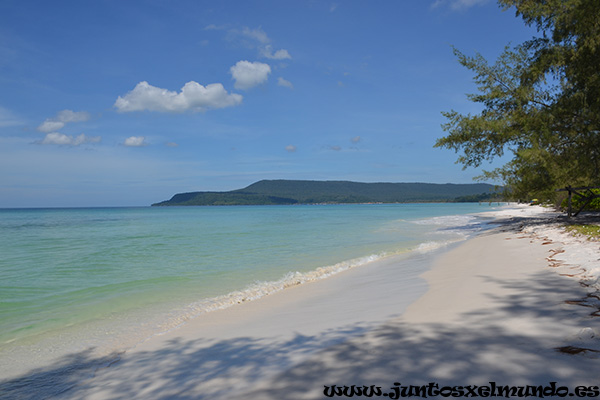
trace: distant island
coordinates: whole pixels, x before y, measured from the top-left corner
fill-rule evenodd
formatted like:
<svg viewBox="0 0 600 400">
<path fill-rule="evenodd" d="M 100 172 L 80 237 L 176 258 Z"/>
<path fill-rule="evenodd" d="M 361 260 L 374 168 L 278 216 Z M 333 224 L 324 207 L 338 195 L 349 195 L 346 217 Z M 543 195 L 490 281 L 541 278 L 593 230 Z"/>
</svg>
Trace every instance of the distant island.
<svg viewBox="0 0 600 400">
<path fill-rule="evenodd" d="M 169 200 L 153 204 L 151 206 L 194 206 L 217 205 L 282 205 L 305 204 L 385 203 L 438 202 L 467 202 L 490 201 L 500 198 L 496 186 L 482 183 L 468 184 L 396 183 L 365 183 L 346 181 L 272 180 L 261 180 L 245 188 L 226 192 L 193 192 L 176 194 Z"/>
</svg>

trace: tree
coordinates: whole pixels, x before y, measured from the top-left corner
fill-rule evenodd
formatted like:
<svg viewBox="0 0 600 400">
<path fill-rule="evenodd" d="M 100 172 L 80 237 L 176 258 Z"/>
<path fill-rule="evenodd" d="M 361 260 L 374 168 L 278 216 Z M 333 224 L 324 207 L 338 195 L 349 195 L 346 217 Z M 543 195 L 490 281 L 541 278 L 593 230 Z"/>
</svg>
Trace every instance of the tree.
<svg viewBox="0 0 600 400">
<path fill-rule="evenodd" d="M 508 152 L 513 152 L 513 160 L 500 168 L 483 174 L 482 178 L 502 179 L 512 198 L 540 197 L 551 198 L 556 188 L 568 185 L 600 185 L 600 44 L 600 5 L 597 0 L 498 0 L 505 9 L 515 7 L 517 16 L 521 16 L 526 24 L 535 25 L 540 36 L 513 48 L 507 47 L 494 64 L 490 64 L 479 54 L 469 57 L 454 49 L 459 62 L 474 72 L 479 93 L 468 95 L 470 100 L 482 105 L 483 110 L 477 115 L 464 115 L 455 111 L 443 112 L 448 122 L 441 127 L 450 134 L 436 141 L 436 146 L 452 149 L 460 153 L 458 160 L 465 168 L 471 166 L 478 167 L 486 160 L 491 160 Z"/>
</svg>

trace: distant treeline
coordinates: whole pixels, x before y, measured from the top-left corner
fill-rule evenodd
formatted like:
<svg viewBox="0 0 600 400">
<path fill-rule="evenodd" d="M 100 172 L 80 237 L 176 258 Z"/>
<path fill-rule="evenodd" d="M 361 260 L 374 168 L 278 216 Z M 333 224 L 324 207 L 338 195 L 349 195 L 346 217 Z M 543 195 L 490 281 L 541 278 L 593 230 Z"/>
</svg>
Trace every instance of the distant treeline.
<svg viewBox="0 0 600 400">
<path fill-rule="evenodd" d="M 288 180 L 262 180 L 242 189 L 225 192 L 193 192 L 176 194 L 169 200 L 154 204 L 152 206 L 187 206 L 210 205 L 286 205 L 299 204 L 384 203 L 434 202 L 472 202 L 496 200 L 500 198 L 495 186 L 487 184 L 442 184 L 420 183 L 363 183 L 344 181 L 310 181 Z"/>
</svg>

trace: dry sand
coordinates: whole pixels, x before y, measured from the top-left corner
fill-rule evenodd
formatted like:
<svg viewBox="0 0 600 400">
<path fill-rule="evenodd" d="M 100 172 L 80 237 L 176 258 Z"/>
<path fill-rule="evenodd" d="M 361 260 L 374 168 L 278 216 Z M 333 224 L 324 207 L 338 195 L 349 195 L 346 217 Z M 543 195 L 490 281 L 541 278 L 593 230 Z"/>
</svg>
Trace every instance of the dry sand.
<svg viewBox="0 0 600 400">
<path fill-rule="evenodd" d="M 415 272 L 399 273 L 398 264 L 407 269 L 406 259 L 392 258 L 342 273 L 332 278 L 295 287 L 258 300 L 206 315 L 173 332 L 151 339 L 123 355 L 119 361 L 63 394 L 65 399 L 322 399 L 325 386 L 376 385 L 387 390 L 398 382 L 404 385 L 426 385 L 433 381 L 441 386 L 485 385 L 495 381 L 500 385 L 548 385 L 552 380 L 571 389 L 578 385 L 600 386 L 600 319 L 591 314 L 600 309 L 595 302 L 597 290 L 598 245 L 568 236 L 548 219 L 556 216 L 536 207 L 517 207 L 499 214 L 503 224 L 461 244 L 440 256 L 424 277 L 428 285 Z M 412 291 L 402 293 L 396 288 L 409 282 Z"/>
<path fill-rule="evenodd" d="M 249 393 L 245 398 L 268 399 L 311 399 L 328 398 L 323 395 L 324 386 L 377 385 L 390 392 L 396 382 L 406 385 L 426 385 L 431 382 L 444 386 L 489 385 L 491 381 L 501 385 L 548 385 L 551 381 L 574 390 L 577 385 L 600 386 L 600 319 L 595 316 L 599 310 L 597 281 L 590 272 L 599 267 L 599 244 L 573 239 L 546 218 L 557 216 L 538 208 L 533 214 L 527 209 L 519 208 L 503 215 L 510 218 L 503 227 L 472 239 L 439 258 L 434 267 L 424 275 L 430 286 L 426 294 L 410 306 L 403 315 L 359 337 L 325 350 L 275 377 Z M 556 267 L 556 257 L 563 256 L 565 265 Z M 568 259 L 577 259 L 579 264 L 566 265 Z"/>
</svg>

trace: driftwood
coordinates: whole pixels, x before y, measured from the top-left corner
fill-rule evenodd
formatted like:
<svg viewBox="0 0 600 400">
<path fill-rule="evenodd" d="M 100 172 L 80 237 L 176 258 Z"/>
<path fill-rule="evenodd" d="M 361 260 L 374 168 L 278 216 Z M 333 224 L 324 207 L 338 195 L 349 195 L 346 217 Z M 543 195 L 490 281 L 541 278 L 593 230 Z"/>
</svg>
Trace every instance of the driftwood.
<svg viewBox="0 0 600 400">
<path fill-rule="evenodd" d="M 579 209 L 573 216 L 577 216 L 594 198 L 600 197 L 600 194 L 596 194 L 591 191 L 591 189 L 600 189 L 600 187 L 578 187 L 574 188 L 570 186 L 560 189 L 555 190 L 557 191 L 568 191 L 568 217 L 572 217 L 572 195 L 575 194 L 581 197 L 584 201 L 583 205 Z M 580 193 L 581 190 L 586 190 L 585 194 Z"/>
</svg>

